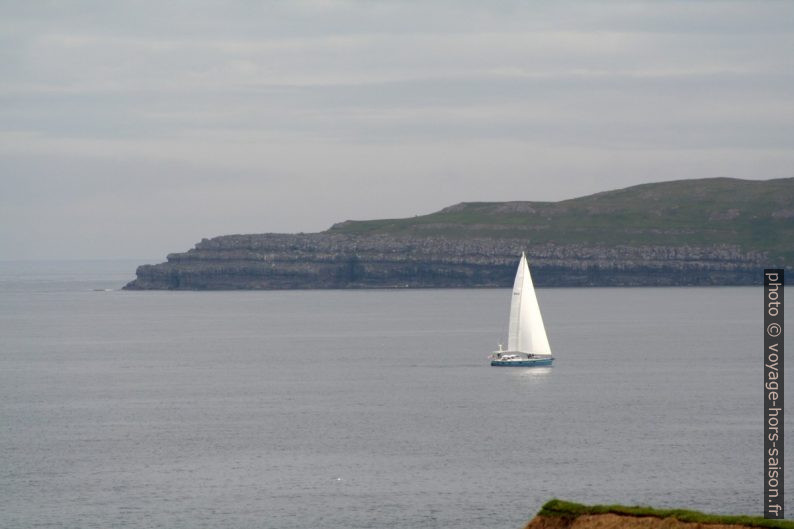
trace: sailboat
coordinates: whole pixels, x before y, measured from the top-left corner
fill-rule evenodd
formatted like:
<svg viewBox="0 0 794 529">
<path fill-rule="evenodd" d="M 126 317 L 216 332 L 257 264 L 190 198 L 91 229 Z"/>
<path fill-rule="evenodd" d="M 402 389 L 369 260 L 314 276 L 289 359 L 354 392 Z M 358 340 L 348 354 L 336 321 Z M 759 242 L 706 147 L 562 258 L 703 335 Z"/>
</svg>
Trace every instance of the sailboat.
<svg viewBox="0 0 794 529">
<path fill-rule="evenodd" d="M 490 357 L 492 366 L 509 366 L 524 367 L 547 366 L 552 364 L 553 358 L 537 300 L 525 253 L 523 251 L 513 286 L 509 324 L 508 347 L 505 351 L 500 343 L 499 350 L 492 353 Z"/>
</svg>

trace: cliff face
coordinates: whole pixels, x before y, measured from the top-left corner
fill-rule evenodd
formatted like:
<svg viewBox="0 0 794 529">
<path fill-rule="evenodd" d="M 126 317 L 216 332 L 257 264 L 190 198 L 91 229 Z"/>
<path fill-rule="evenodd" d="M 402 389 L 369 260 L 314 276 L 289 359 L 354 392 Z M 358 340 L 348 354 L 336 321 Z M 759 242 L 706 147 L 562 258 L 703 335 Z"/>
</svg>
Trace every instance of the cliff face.
<svg viewBox="0 0 794 529">
<path fill-rule="evenodd" d="M 607 513 L 609 514 L 582 515 L 575 517 L 549 516 L 538 515 L 526 525 L 524 529 L 751 529 L 748 525 L 710 523 L 709 524 L 684 522 L 671 517 L 665 518 L 646 516 L 632 516 Z"/>
<path fill-rule="evenodd" d="M 136 279 L 127 285 L 127 289 L 262 289 L 450 287 L 503 287 L 511 285 L 520 253 L 527 251 L 536 284 L 545 286 L 757 285 L 764 267 L 789 266 L 794 262 L 794 178 L 764 181 L 709 179 L 648 184 L 559 202 L 462 203 L 428 215 L 402 219 L 342 222 L 323 233 L 293 235 L 273 234 L 224 236 L 202 241 L 191 251 L 169 255 L 166 263 L 138 267 Z"/>
<path fill-rule="evenodd" d="M 537 286 L 740 285 L 758 283 L 766 259 L 762 253 L 745 251 L 730 245 L 672 247 L 662 246 L 590 246 L 578 244 L 557 245 L 552 243 L 536 245 L 525 239 L 463 239 L 436 237 L 399 237 L 383 235 L 352 235 L 322 233 L 299 235 L 272 234 L 223 236 L 202 241 L 188 252 L 169 255 L 165 263 L 138 267 L 137 279 L 126 285 L 126 289 L 235 289 L 504 287 L 512 285 L 518 258 L 523 250 L 527 252 Z"/>
</svg>

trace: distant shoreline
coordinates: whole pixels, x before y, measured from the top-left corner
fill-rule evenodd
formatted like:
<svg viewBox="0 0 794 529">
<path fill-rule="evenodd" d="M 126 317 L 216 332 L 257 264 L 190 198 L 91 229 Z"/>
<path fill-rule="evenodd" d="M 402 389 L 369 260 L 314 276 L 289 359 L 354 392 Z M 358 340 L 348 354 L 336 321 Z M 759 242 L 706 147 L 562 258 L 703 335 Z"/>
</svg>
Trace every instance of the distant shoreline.
<svg viewBox="0 0 794 529">
<path fill-rule="evenodd" d="M 228 235 L 202 240 L 187 252 L 169 254 L 165 263 L 139 266 L 136 279 L 124 287 L 129 290 L 205 290 L 343 288 L 462 288 L 511 286 L 519 255 L 526 251 L 536 286 L 732 286 L 761 284 L 763 268 L 791 268 L 794 258 L 794 178 L 762 181 L 715 178 L 646 184 L 559 202 L 475 202 L 458 204 L 429 215 L 408 218 L 341 222 L 322 233 Z"/>
</svg>

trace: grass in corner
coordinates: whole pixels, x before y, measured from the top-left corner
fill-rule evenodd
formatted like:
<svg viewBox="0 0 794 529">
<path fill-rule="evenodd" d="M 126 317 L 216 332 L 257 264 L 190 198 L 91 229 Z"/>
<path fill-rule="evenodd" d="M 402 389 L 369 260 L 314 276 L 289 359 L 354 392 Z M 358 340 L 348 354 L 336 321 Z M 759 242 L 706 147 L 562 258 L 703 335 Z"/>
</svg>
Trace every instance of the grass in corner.
<svg viewBox="0 0 794 529">
<path fill-rule="evenodd" d="M 697 511 L 677 509 L 659 509 L 643 506 L 599 505 L 589 506 L 557 499 L 553 499 L 542 506 L 539 515 L 548 516 L 573 516 L 603 514 L 609 513 L 630 516 L 647 516 L 661 518 L 674 518 L 682 522 L 710 524 L 726 524 L 781 529 L 794 529 L 794 521 L 766 519 L 758 516 L 732 515 L 719 515 L 702 513 Z"/>
</svg>

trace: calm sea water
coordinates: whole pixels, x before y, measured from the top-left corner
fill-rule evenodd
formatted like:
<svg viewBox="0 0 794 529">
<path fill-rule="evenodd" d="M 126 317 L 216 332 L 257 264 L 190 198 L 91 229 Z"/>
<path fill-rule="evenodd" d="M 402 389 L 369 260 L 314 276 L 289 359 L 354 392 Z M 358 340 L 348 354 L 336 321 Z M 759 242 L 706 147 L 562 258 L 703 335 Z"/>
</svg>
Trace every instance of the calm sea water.
<svg viewBox="0 0 794 529">
<path fill-rule="evenodd" d="M 124 292 L 116 290 L 132 277 L 135 263 L 0 263 L 0 526 L 90 528 L 519 528 L 552 496 L 589 503 L 615 502 L 683 507 L 723 513 L 760 513 L 762 486 L 761 288 L 543 289 L 537 293 L 557 361 L 551 369 L 490 368 L 485 357 L 506 334 L 510 290 L 314 291 L 254 292 Z"/>
</svg>

